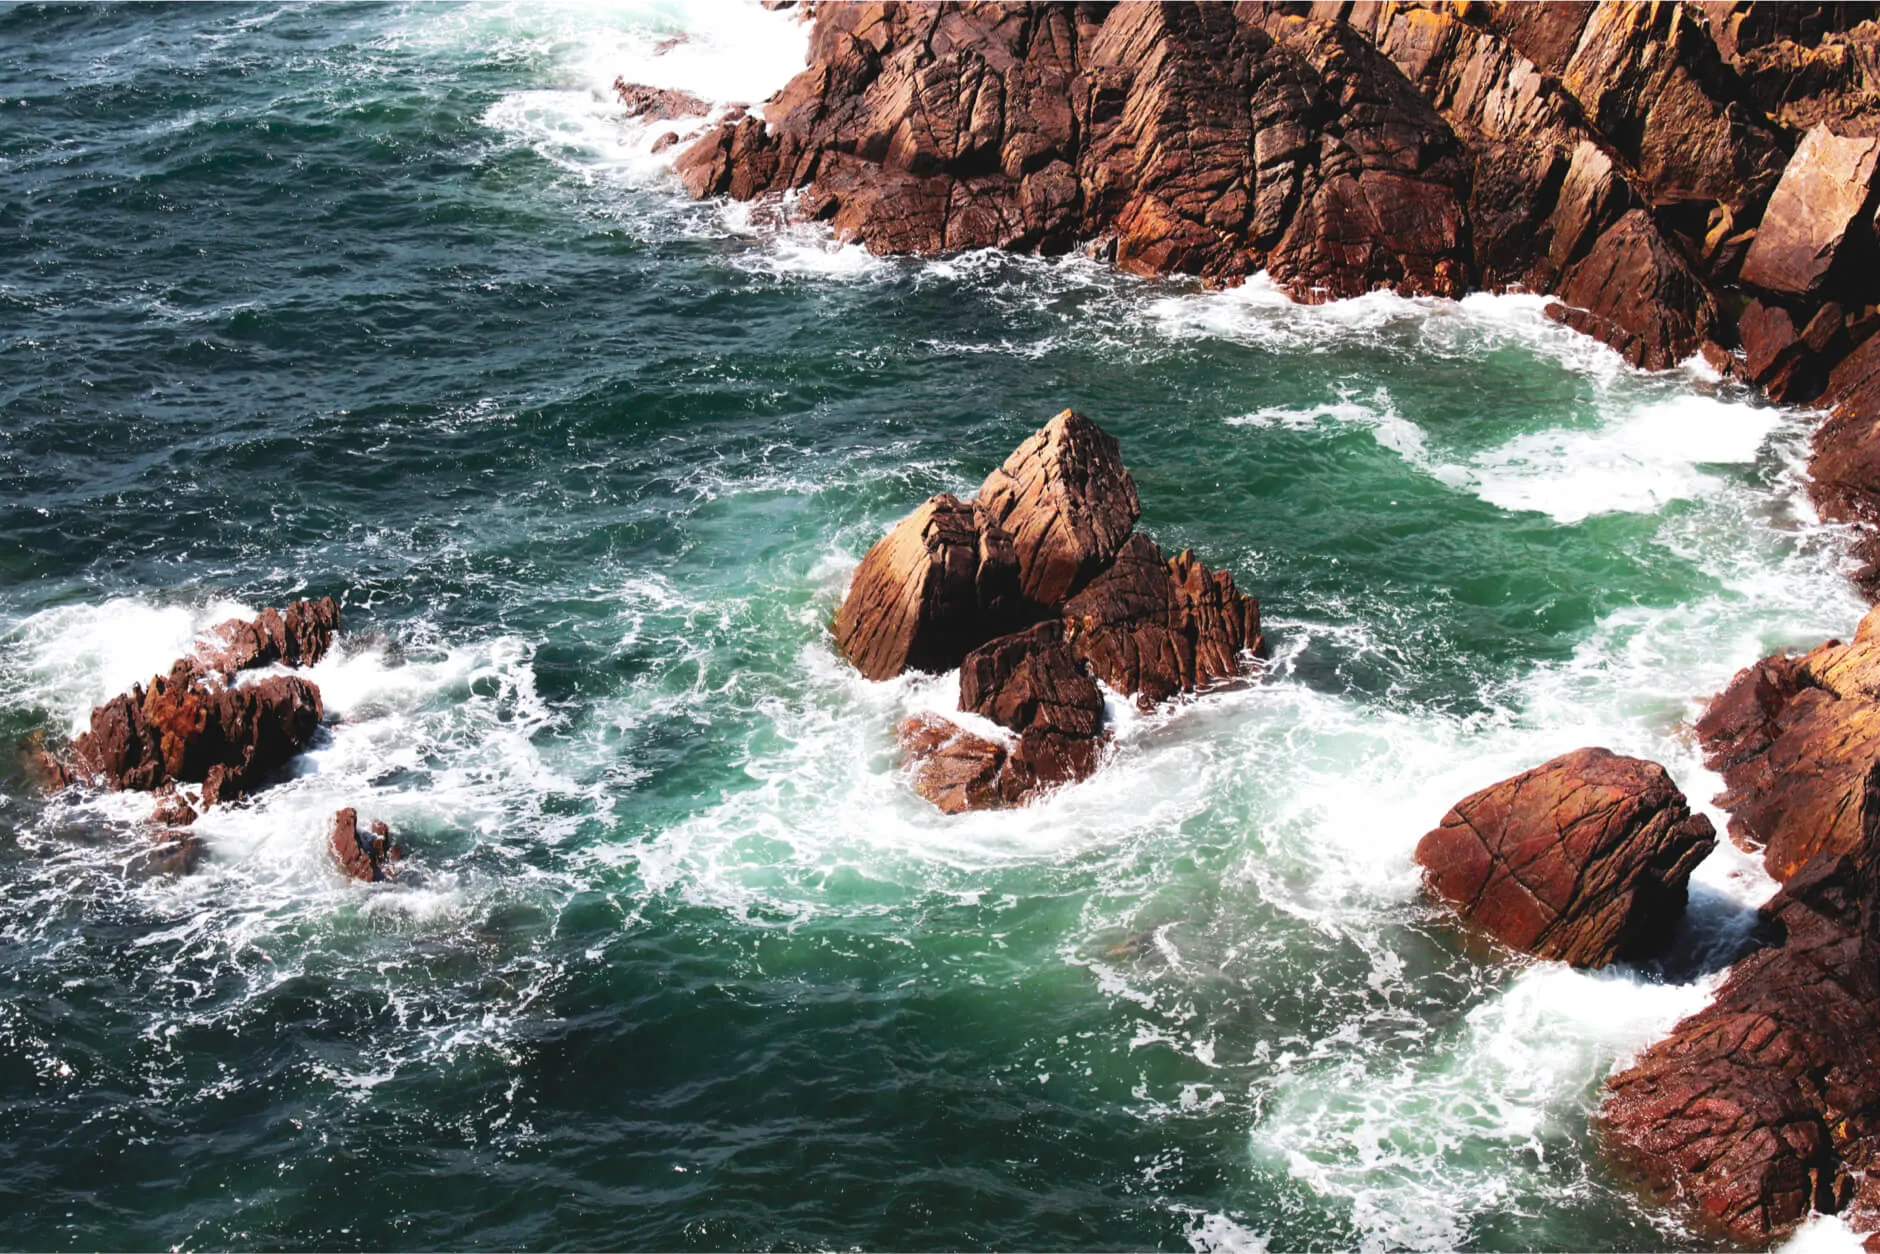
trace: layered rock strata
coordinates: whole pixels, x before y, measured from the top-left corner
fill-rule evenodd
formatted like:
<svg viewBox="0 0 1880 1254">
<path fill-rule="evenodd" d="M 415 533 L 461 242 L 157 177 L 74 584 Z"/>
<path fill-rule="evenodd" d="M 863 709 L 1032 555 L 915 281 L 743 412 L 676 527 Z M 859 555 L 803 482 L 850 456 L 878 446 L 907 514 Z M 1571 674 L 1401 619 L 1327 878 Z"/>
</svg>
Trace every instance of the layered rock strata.
<svg viewBox="0 0 1880 1254">
<path fill-rule="evenodd" d="M 1710 820 L 1692 812 L 1661 765 L 1588 747 L 1565 755 L 1463 798 L 1419 844 L 1415 854 L 1431 890 L 1471 924 L 1514 949 L 1581 967 L 1599 967 L 1620 959 L 1646 956 L 1661 948 L 1684 910 L 1689 874 L 1716 845 Z"/>
<path fill-rule="evenodd" d="M 1127 270 L 1232 283 L 1263 269 L 1301 300 L 1318 300 L 1380 289 L 1443 295 L 1512 288 L 1556 294 L 1553 314 L 1647 368 L 1666 368 L 1696 353 L 1789 403 L 1824 402 L 1834 410 L 1811 461 L 1819 507 L 1828 518 L 1880 528 L 1880 296 L 1874 287 L 1880 118 L 1880 10 L 1873 6 L 1678 0 L 1524 3 L 1259 0 L 1240 4 L 860 3 L 817 7 L 807 67 L 756 115 L 730 116 L 682 153 L 676 167 L 693 195 L 750 198 L 796 192 L 798 210 L 881 253 L 929 253 L 988 246 L 1051 254 L 1100 243 Z M 1880 566 L 1863 581 L 1880 591 Z"/>
<path fill-rule="evenodd" d="M 1226 572 L 1211 572 L 1186 551 L 1171 559 L 1133 530 L 1141 507 L 1116 441 L 1084 416 L 1066 410 L 1021 444 L 967 503 L 945 494 L 929 499 L 875 544 L 860 562 L 834 623 L 835 645 L 867 677 L 881 681 L 911 670 L 960 669 L 959 708 L 995 723 L 1002 738 L 979 735 L 935 714 L 909 719 L 897 731 L 919 792 L 948 813 L 1022 803 L 1042 790 L 1083 778 L 1098 767 L 1107 738 L 1101 682 L 1148 705 L 1233 678 L 1261 645 L 1258 604 L 1240 593 Z"/>
</svg>

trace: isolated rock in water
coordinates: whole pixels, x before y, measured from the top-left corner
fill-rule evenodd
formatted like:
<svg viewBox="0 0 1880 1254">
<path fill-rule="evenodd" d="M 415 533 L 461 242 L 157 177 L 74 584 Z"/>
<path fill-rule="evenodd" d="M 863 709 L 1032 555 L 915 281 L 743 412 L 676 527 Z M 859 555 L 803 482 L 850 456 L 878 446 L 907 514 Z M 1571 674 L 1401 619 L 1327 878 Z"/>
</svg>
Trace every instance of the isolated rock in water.
<svg viewBox="0 0 1880 1254">
<path fill-rule="evenodd" d="M 1415 855 L 1430 888 L 1469 921 L 1515 949 L 1589 968 L 1643 954 L 1662 944 L 1684 909 L 1689 874 L 1716 844 L 1709 820 L 1691 814 L 1683 796 L 1659 765 L 1590 747 L 1572 752 L 1465 798 L 1420 842 Z"/>
<path fill-rule="evenodd" d="M 1861 782 L 1862 837 L 1853 852 L 1817 854 L 1761 910 L 1775 944 L 1738 962 L 1710 1006 L 1682 1022 L 1610 1081 L 1601 1117 L 1606 1142 L 1618 1157 L 1740 1238 L 1762 1244 L 1794 1227 L 1812 1210 L 1844 1214 L 1857 1232 L 1880 1228 L 1880 1075 L 1874 1044 L 1880 1034 L 1875 926 L 1880 900 L 1876 890 L 1880 776 L 1869 770 Z"/>
<path fill-rule="evenodd" d="M 711 105 L 700 97 L 682 90 L 656 87 L 627 81 L 623 78 L 617 78 L 613 85 L 615 92 L 625 106 L 626 115 L 649 121 L 662 121 L 685 117 L 704 117 L 711 112 Z"/>
<path fill-rule="evenodd" d="M 159 827 L 176 828 L 189 827 L 200 815 L 178 791 L 171 789 L 160 794 L 151 817 L 151 823 Z"/>
<path fill-rule="evenodd" d="M 834 626 L 837 647 L 871 680 L 889 679 L 909 668 L 938 673 L 955 667 L 970 649 L 1015 625 L 1018 566 L 1009 537 L 973 505 L 944 494 L 931 498 L 872 546 L 855 572 Z"/>
<path fill-rule="evenodd" d="M 1880 138 L 1838 136 L 1824 124 L 1809 130 L 1791 158 L 1769 202 L 1740 272 L 1743 282 L 1781 296 L 1803 297 L 1815 294 L 1827 283 L 1854 230 L 1870 229 L 1861 217 L 1871 220 L 1880 156 Z"/>
<path fill-rule="evenodd" d="M 897 728 L 897 740 L 912 766 L 914 790 L 947 814 L 1004 807 L 1023 800 L 1028 784 L 1007 767 L 1009 754 L 1004 745 L 973 733 L 938 715 L 924 714 L 905 719 Z"/>
<path fill-rule="evenodd" d="M 155 790 L 173 782 L 201 783 L 204 806 L 238 798 L 309 745 L 323 714 L 319 688 L 298 676 L 268 676 L 239 687 L 225 687 L 220 675 L 189 659 L 180 659 L 167 676 L 154 677 L 148 689 L 140 685 L 93 710 L 90 729 L 73 744 L 74 765 L 67 777 L 91 778 L 113 789 Z"/>
<path fill-rule="evenodd" d="M 1028 773 L 1042 786 L 1071 782 L 1088 776 L 1098 764 L 1105 741 L 1103 699 L 1099 687 L 1063 642 L 1063 625 L 1053 621 L 985 644 L 966 657 L 961 666 L 960 706 L 1018 733 L 1018 744 L 1010 756 L 1014 767 Z"/>
<path fill-rule="evenodd" d="M 394 864 L 403 859 L 405 850 L 393 841 L 389 828 L 383 821 L 374 821 L 366 832 L 360 832 L 356 808 L 348 807 L 335 812 L 330 831 L 330 845 L 341 867 L 353 878 L 367 882 L 381 882 L 392 877 L 396 869 Z"/>
<path fill-rule="evenodd" d="M 992 522 L 1010 536 L 1018 565 L 1019 591 L 1037 606 L 1055 607 L 1076 592 L 1116 557 L 1141 514 L 1135 483 L 1123 463 L 1118 442 L 1083 415 L 1065 409 L 1021 445 L 982 485 L 977 501 Z"/>
<path fill-rule="evenodd" d="M 1799 658 L 1772 657 L 1740 672 L 1701 717 L 1696 727 L 1709 766 L 1721 774 L 1727 787 L 1715 803 L 1730 813 L 1728 833 L 1740 847 L 1763 851 L 1765 867 L 1775 879 L 1786 881 L 1817 853 L 1852 853 L 1861 837 L 1861 785 L 1869 764 L 1880 756 L 1880 612 L 1864 617 L 1853 641 L 1844 645 L 1832 640 Z"/>
<path fill-rule="evenodd" d="M 211 643 L 197 653 L 200 660 L 207 667 L 230 676 L 241 670 L 279 663 L 295 667 L 314 665 L 325 655 L 340 624 L 340 606 L 331 596 L 314 601 L 302 600 L 292 603 L 283 611 L 267 608 L 253 620 L 230 619 L 210 631 Z"/>
<path fill-rule="evenodd" d="M 1135 535 L 1125 544 L 1112 565 L 1063 607 L 1071 652 L 1092 667 L 1097 677 L 1123 694 L 1138 694 L 1144 703 L 1160 702 L 1181 692 L 1192 692 L 1241 674 L 1244 654 L 1258 651 L 1262 644 L 1257 603 L 1239 593 L 1226 572 L 1210 572 L 1187 551 L 1168 561 L 1145 536 Z"/>
</svg>

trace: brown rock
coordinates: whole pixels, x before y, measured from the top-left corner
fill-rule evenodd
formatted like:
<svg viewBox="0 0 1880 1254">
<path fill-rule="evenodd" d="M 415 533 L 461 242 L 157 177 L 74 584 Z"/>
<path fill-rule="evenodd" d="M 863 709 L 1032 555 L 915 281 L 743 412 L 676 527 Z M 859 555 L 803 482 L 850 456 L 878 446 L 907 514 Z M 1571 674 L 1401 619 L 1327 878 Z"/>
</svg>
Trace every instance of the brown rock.
<svg viewBox="0 0 1880 1254">
<path fill-rule="evenodd" d="M 1091 667 L 1097 677 L 1124 695 L 1139 694 L 1145 704 L 1163 701 L 1178 693 L 1195 691 L 1242 673 L 1244 655 L 1261 649 L 1258 603 L 1240 594 L 1227 573 L 1211 573 L 1187 552 L 1167 561 L 1148 538 L 1136 534 L 1126 543 L 1112 565 L 1066 604 L 1063 611 L 1071 652 Z"/>
<path fill-rule="evenodd" d="M 1100 689 L 1063 641 L 1063 625 L 1052 621 L 993 641 L 971 652 L 961 665 L 960 708 L 986 717 L 1018 733 L 1018 744 L 1010 755 L 1012 763 L 1045 787 L 1086 778 L 1099 764 L 1105 741 L 1103 699 Z"/>
<path fill-rule="evenodd" d="M 640 118 L 646 121 L 663 121 L 686 117 L 702 117 L 712 112 L 709 103 L 694 94 L 680 90 L 654 87 L 617 78 L 613 85 L 616 94 L 625 106 L 626 116 Z"/>
<path fill-rule="evenodd" d="M 1124 466 L 1117 441 L 1082 415 L 1065 409 L 1025 442 L 982 484 L 977 501 L 991 523 L 1010 536 L 1018 567 L 1019 591 L 1035 605 L 1059 606 L 1114 559 L 1141 514 L 1134 481 Z"/>
<path fill-rule="evenodd" d="M 367 833 L 359 832 L 357 811 L 348 807 L 335 812 L 330 831 L 330 845 L 342 869 L 351 877 L 366 882 L 381 882 L 393 877 L 396 871 L 395 863 L 404 858 L 404 849 L 392 841 L 388 825 L 379 821 L 372 822 Z"/>
<path fill-rule="evenodd" d="M 1018 564 L 1009 535 L 980 508 L 944 494 L 932 498 L 902 521 L 870 549 L 856 571 L 833 626 L 837 646 L 869 679 L 884 680 L 910 669 L 941 673 L 957 665 L 969 650 L 1018 623 Z"/>
<path fill-rule="evenodd" d="M 176 782 L 202 782 L 204 807 L 239 797 L 310 744 L 323 713 L 318 687 L 296 676 L 270 676 L 240 687 L 225 687 L 221 675 L 189 659 L 179 659 L 168 676 L 154 677 L 148 689 L 139 686 L 93 710 L 90 729 L 73 744 L 71 776 L 94 780 L 114 789 L 154 790 Z"/>
<path fill-rule="evenodd" d="M 938 715 L 924 714 L 907 719 L 897 727 L 897 738 L 912 767 L 915 791 L 947 814 L 1003 807 L 1023 801 L 1033 782 L 1022 778 L 1022 773 L 1010 769 L 1008 752 L 1002 744 L 969 732 Z"/>
<path fill-rule="evenodd" d="M 151 817 L 151 822 L 160 827 L 180 828 L 190 826 L 199 817 L 196 811 L 182 795 L 173 789 L 168 789 L 159 795 L 157 803 Z"/>
<path fill-rule="evenodd" d="M 1769 202 L 1741 270 L 1743 281 L 1769 292 L 1792 297 L 1811 297 L 1827 286 L 1852 232 L 1870 234 L 1876 171 L 1880 166 L 1880 138 L 1845 138 L 1831 133 L 1824 124 L 1809 131 L 1788 164 Z"/>
<path fill-rule="evenodd" d="M 1849 853 L 1857 847 L 1861 823 L 1860 790 L 1868 766 L 1880 753 L 1880 612 L 1869 612 L 1850 644 L 1829 641 L 1801 658 L 1773 657 L 1739 673 L 1697 724 L 1707 763 L 1722 774 L 1727 788 L 1715 802 L 1730 813 L 1729 834 L 1742 847 L 1762 850 L 1770 875 L 1785 882 L 1816 853 Z"/>
<path fill-rule="evenodd" d="M 197 653 L 197 658 L 208 668 L 231 676 L 240 670 L 280 663 L 295 667 L 314 665 L 325 655 L 340 624 L 340 606 L 331 596 L 314 601 L 298 600 L 281 612 L 268 607 L 252 621 L 230 619 L 210 631 L 211 642 Z"/>
<path fill-rule="evenodd" d="M 1876 817 L 1880 817 L 1880 771 L 1867 771 L 1861 784 L 1862 837 L 1853 852 L 1816 855 L 1761 910 L 1775 943 L 1738 963 L 1710 1006 L 1682 1022 L 1610 1081 L 1600 1119 L 1606 1142 L 1621 1159 L 1739 1239 L 1764 1243 L 1794 1227 L 1812 1210 L 1847 1213 L 1856 1230 L 1872 1230 L 1880 1216 L 1880 1190 L 1870 1177 L 1880 1145 L 1880 1068 L 1872 1044 L 1880 1032 L 1876 1007 Z"/>
<path fill-rule="evenodd" d="M 1709 820 L 1691 814 L 1683 797 L 1659 765 L 1591 747 L 1570 753 L 1463 799 L 1421 841 L 1415 854 L 1431 889 L 1469 921 L 1513 948 L 1583 967 L 1602 966 L 1617 959 L 1642 955 L 1663 942 L 1684 908 L 1688 875 L 1716 844 Z"/>
<path fill-rule="evenodd" d="M 1592 334 L 1617 348 L 1628 362 L 1645 369 L 1668 369 L 1689 356 L 1712 333 L 1716 320 L 1715 302 L 1684 260 L 1665 241 L 1644 210 L 1629 210 L 1595 242 L 1589 254 L 1568 271 L 1558 290 L 1563 305 L 1550 305 L 1548 314 L 1584 333 Z"/>
</svg>

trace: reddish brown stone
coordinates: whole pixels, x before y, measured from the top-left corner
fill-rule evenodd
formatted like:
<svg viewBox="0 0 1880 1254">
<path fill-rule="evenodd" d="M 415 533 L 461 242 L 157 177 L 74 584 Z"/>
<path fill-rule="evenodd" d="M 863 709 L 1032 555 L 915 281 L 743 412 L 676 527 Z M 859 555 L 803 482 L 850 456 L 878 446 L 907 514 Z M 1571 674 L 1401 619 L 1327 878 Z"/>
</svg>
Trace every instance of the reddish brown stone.
<svg viewBox="0 0 1880 1254">
<path fill-rule="evenodd" d="M 314 665 L 325 655 L 340 624 L 340 606 L 331 596 L 316 601 L 302 600 L 290 604 L 285 611 L 266 608 L 253 620 L 230 619 L 210 631 L 211 642 L 197 653 L 197 659 L 206 667 L 230 676 L 241 670 L 279 663 L 295 667 Z"/>
<path fill-rule="evenodd" d="M 856 571 L 834 624 L 836 646 L 871 680 L 889 679 L 909 668 L 932 672 L 950 670 L 974 647 L 1018 622 L 1018 565 L 1010 538 L 982 509 L 944 494 L 932 498 L 902 521 L 870 549 Z"/>
<path fill-rule="evenodd" d="M 1097 677 L 1124 695 L 1139 694 L 1145 703 L 1161 702 L 1178 693 L 1194 691 L 1242 674 L 1244 656 L 1261 648 L 1258 603 L 1240 594 L 1226 572 L 1209 572 L 1187 551 L 1168 561 L 1148 538 L 1136 534 L 1126 543 L 1112 565 L 1063 607 L 1068 643 L 1074 655 L 1091 666 Z"/>
<path fill-rule="evenodd" d="M 1825 125 L 1810 130 L 1796 150 L 1770 200 L 1742 268 L 1742 281 L 1766 291 L 1789 297 L 1810 297 L 1827 286 L 1852 233 L 1870 234 L 1877 173 L 1880 168 L 1880 139 L 1835 136 Z"/>
<path fill-rule="evenodd" d="M 1134 482 L 1123 463 L 1118 442 L 1084 416 L 1065 409 L 1025 442 L 982 484 L 977 502 L 994 525 L 1010 536 L 1018 567 L 1019 591 L 1037 606 L 1056 607 L 1084 586 L 1117 555 L 1141 513 Z"/>
<path fill-rule="evenodd" d="M 1662 943 L 1684 908 L 1688 875 L 1716 844 L 1709 820 L 1691 814 L 1683 797 L 1659 765 L 1591 747 L 1570 753 L 1463 799 L 1421 841 L 1415 854 L 1431 889 L 1471 923 L 1513 948 L 1587 968 L 1642 954 Z"/>
<path fill-rule="evenodd" d="M 897 727 L 897 738 L 912 768 L 915 791 L 947 814 L 1004 807 L 1024 801 L 1035 782 L 1011 767 L 1006 747 L 994 741 L 974 734 L 937 715 L 927 714 L 907 719 Z"/>
<path fill-rule="evenodd" d="M 393 877 L 396 872 L 395 864 L 404 857 L 404 849 L 392 841 L 388 826 L 381 821 L 374 821 L 366 833 L 359 832 L 357 811 L 348 807 L 335 812 L 330 831 L 330 846 L 342 869 L 351 877 L 366 882 L 381 882 Z"/>
<path fill-rule="evenodd" d="M 1680 255 L 1666 243 L 1645 211 L 1635 209 L 1625 214 L 1595 242 L 1587 256 L 1568 270 L 1557 292 L 1564 304 L 1549 306 L 1550 316 L 1615 346 L 1630 363 L 1646 369 L 1667 369 L 1689 356 L 1711 335 L 1716 319 L 1714 300 Z"/>
<path fill-rule="evenodd" d="M 1880 1143 L 1880 1064 L 1872 1043 L 1879 1037 L 1876 923 L 1880 922 L 1876 822 L 1880 817 L 1880 768 L 1864 770 L 1856 807 L 1863 816 L 1860 837 L 1850 852 L 1816 854 L 1761 911 L 1773 944 L 1738 963 L 1710 1006 L 1682 1022 L 1609 1082 L 1601 1120 L 1606 1142 L 1623 1161 L 1738 1239 L 1764 1242 L 1791 1229 L 1812 1210 L 1844 1213 L 1856 1231 L 1873 1231 L 1880 1216 L 1880 1190 L 1872 1178 Z"/>
<path fill-rule="evenodd" d="M 1880 609 L 1864 618 L 1853 641 L 1845 645 L 1830 641 L 1800 658 L 1773 657 L 1741 672 L 1698 723 L 1709 766 L 1721 772 L 1727 787 L 1715 802 L 1730 813 L 1729 833 L 1740 846 L 1762 850 L 1769 874 L 1785 881 L 1816 853 L 1850 853 L 1858 844 L 1861 823 L 1860 790 L 1868 766 L 1880 753 Z"/>
<path fill-rule="evenodd" d="M 1063 641 L 1064 627 L 1050 621 L 988 643 L 970 653 L 961 665 L 960 708 L 987 717 L 1018 734 L 1018 743 L 1009 757 L 1045 787 L 1086 778 L 1099 763 L 1106 738 L 1102 692 Z"/>
<path fill-rule="evenodd" d="M 663 121 L 686 117 L 703 117 L 711 112 L 711 107 L 704 99 L 683 90 L 654 87 L 617 78 L 613 85 L 616 94 L 624 105 L 627 116 L 640 118 L 646 121 Z"/>
</svg>

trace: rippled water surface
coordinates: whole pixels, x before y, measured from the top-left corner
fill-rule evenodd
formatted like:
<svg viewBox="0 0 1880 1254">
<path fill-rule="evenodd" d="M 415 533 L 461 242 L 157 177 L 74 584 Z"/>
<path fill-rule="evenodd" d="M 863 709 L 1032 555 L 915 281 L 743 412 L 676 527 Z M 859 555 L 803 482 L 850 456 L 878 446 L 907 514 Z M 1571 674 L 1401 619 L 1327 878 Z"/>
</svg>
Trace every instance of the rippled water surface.
<svg viewBox="0 0 1880 1254">
<path fill-rule="evenodd" d="M 1850 630 L 1861 609 L 1796 486 L 1808 421 L 1685 371 L 1642 376 L 1518 297 L 1291 306 L 1262 283 L 1225 294 L 1125 278 L 1083 259 L 884 261 L 741 207 L 689 204 L 605 90 L 616 72 L 730 101 L 764 95 L 801 62 L 802 29 L 759 10 L 23 6 L 0 14 L 0 740 L 80 728 L 93 704 L 164 667 L 209 623 L 302 594 L 344 597 L 343 647 L 316 669 L 330 721 L 292 779 L 199 823 L 209 855 L 195 875 L 149 876 L 136 858 L 147 798 L 35 794 L 6 754 L 0 796 L 0 1203 L 7 1244 L 29 1247 L 1629 1248 L 1710 1244 L 1642 1203 L 1595 1153 L 1586 1120 L 1611 1065 L 1703 1002 L 1766 879 L 1729 849 L 1701 869 L 1680 960 L 1664 969 L 1576 973 L 1466 943 L 1419 899 L 1411 848 L 1458 796 L 1587 742 L 1664 760 L 1695 800 L 1715 792 L 1685 729 L 1696 702 L 1761 653 Z M 909 710 L 951 704 L 952 676 L 866 684 L 832 653 L 826 628 L 854 562 L 886 525 L 933 491 L 968 491 L 1028 432 L 1069 404 L 1120 437 L 1155 540 L 1225 567 L 1263 602 L 1275 656 L 1266 681 L 1123 724 L 1102 774 L 1026 810 L 946 819 L 910 794 L 891 732 Z M 390 821 L 415 853 L 404 883 L 350 884 L 327 860 L 325 821 L 342 804 Z"/>
</svg>

